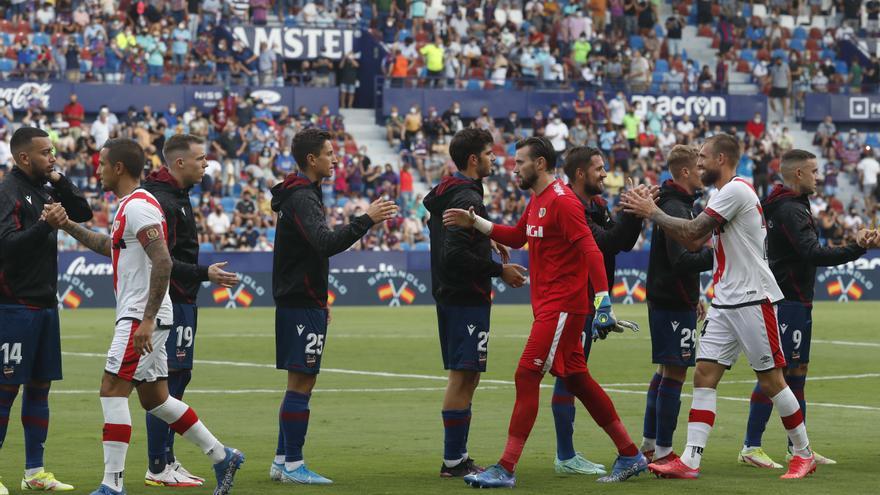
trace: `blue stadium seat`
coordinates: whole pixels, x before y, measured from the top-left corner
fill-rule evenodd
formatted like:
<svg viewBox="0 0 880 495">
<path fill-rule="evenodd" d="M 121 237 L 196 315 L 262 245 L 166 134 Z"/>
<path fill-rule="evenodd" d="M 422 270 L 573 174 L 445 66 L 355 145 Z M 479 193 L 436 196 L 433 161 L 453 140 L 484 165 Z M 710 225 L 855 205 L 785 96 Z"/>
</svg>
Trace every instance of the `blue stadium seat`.
<svg viewBox="0 0 880 495">
<path fill-rule="evenodd" d="M 476 79 L 469 79 L 466 86 L 466 90 L 473 91 L 480 91 L 482 88 L 481 81 L 480 81 Z"/>
<path fill-rule="evenodd" d="M 197 208 L 199 204 L 200 198 L 198 194 L 190 194 L 189 199 L 190 197 L 190 202 L 193 208 Z"/>
<path fill-rule="evenodd" d="M 232 192 L 232 196 L 240 196 L 242 191 L 242 186 L 240 182 L 236 182 L 233 186 Z"/>
<path fill-rule="evenodd" d="M 3 45 L 5 46 L 9 46 L 13 44 L 14 38 L 8 33 L 2 33 L 2 37 Z"/>
<path fill-rule="evenodd" d="M 79 46 L 84 46 L 85 42 L 84 37 L 82 33 L 77 33 L 74 35 L 76 41 Z"/>
<path fill-rule="evenodd" d="M 274 227 L 268 227 L 266 230 L 266 235 L 267 239 L 270 243 L 274 244 L 276 236 L 276 228 Z"/>
<path fill-rule="evenodd" d="M 847 75 L 849 71 L 847 63 L 843 60 L 835 60 L 834 66 L 835 70 L 838 74 Z"/>
<path fill-rule="evenodd" d="M 747 3 L 746 2 L 743 6 L 742 10 L 742 14 L 745 19 L 749 19 L 752 15 L 752 9 L 751 4 Z"/>
<path fill-rule="evenodd" d="M 660 23 L 659 23 L 655 25 L 655 33 L 658 38 L 663 38 L 667 36 L 663 27 Z"/>
<path fill-rule="evenodd" d="M 653 74 L 652 81 L 654 83 L 662 83 L 663 81 L 663 73 L 658 73 L 656 70 Z"/>
<path fill-rule="evenodd" d="M 1 59 L 0 60 L 0 72 L 9 72 L 13 70 L 15 66 L 15 62 L 14 61 L 10 59 L 3 58 Z"/>
<path fill-rule="evenodd" d="M 200 252 L 204 253 L 205 252 L 212 252 L 214 251 L 214 247 L 212 243 L 208 242 L 202 242 L 204 243 L 200 243 L 199 248 Z"/>
<path fill-rule="evenodd" d="M 33 35 L 32 43 L 36 46 L 44 46 L 49 44 L 50 40 L 49 36 L 42 32 L 38 32 Z"/>
<path fill-rule="evenodd" d="M 669 66 L 668 62 L 664 59 L 660 59 L 656 61 L 655 70 L 655 74 L 659 73 L 660 75 L 669 71 Z"/>
<path fill-rule="evenodd" d="M 786 61 L 788 60 L 788 53 L 784 50 L 780 48 L 777 48 L 771 52 L 771 58 L 773 59 L 777 58 L 781 58 Z"/>
<path fill-rule="evenodd" d="M 401 242 L 400 244 L 400 248 L 404 251 L 409 251 L 411 248 L 410 244 L 406 242 Z"/>
<path fill-rule="evenodd" d="M 822 50 L 820 57 L 820 58 L 825 59 L 832 59 L 832 60 L 836 58 L 836 54 L 834 50 L 826 47 L 826 48 Z"/>
<path fill-rule="evenodd" d="M 744 49 L 740 51 L 740 58 L 750 63 L 750 64 L 754 63 L 756 58 L 756 54 L 754 50 L 750 49 Z"/>
<path fill-rule="evenodd" d="M 644 49 L 644 42 L 641 36 L 635 35 L 630 36 L 629 45 L 632 50 L 640 50 L 640 51 Z"/>
<path fill-rule="evenodd" d="M 427 242 L 417 242 L 419 243 L 415 243 L 414 248 L 415 251 L 426 251 L 430 250 L 430 244 Z"/>
<path fill-rule="evenodd" d="M 799 27 L 796 27 L 791 37 L 795 40 L 800 40 L 804 41 L 808 38 L 808 34 L 807 30 L 803 27 L 801 26 L 797 26 Z"/>
<path fill-rule="evenodd" d="M 806 49 L 805 45 L 805 41 L 802 39 L 792 39 L 789 44 L 789 49 L 792 50 L 800 52 L 804 51 Z"/>
<path fill-rule="evenodd" d="M 232 197 L 222 197 L 221 200 L 221 205 L 227 213 L 233 213 L 236 202 L 236 199 Z"/>
<path fill-rule="evenodd" d="M 336 206 L 339 207 L 345 207 L 345 205 L 349 202 L 349 198 L 348 198 L 344 196 L 341 196 L 336 199 Z"/>
<path fill-rule="evenodd" d="M 867 133 L 864 144 L 873 148 L 880 148 L 880 135 L 877 133 Z"/>
</svg>

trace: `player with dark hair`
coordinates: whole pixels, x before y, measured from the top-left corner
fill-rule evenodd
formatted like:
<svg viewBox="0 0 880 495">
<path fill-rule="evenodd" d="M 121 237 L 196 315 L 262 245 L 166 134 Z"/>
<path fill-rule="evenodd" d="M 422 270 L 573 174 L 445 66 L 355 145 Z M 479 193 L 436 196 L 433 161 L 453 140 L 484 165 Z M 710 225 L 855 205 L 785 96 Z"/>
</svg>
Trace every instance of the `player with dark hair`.
<svg viewBox="0 0 880 495">
<path fill-rule="evenodd" d="M 143 408 L 169 425 L 177 433 L 200 448 L 213 462 L 217 485 L 213 495 L 225 495 L 231 491 L 235 474 L 244 461 L 244 455 L 238 450 L 225 446 L 217 440 L 188 405 L 169 395 L 167 382 L 168 362 L 165 343 L 173 320 L 173 310 L 169 292 L 169 283 L 173 264 L 166 242 L 168 228 L 160 205 L 153 195 L 140 187 L 145 161 L 144 151 L 138 143 L 129 139 L 111 139 L 105 143 L 100 152 L 98 174 L 103 190 L 114 193 L 119 200 L 110 235 L 94 232 L 68 220 L 63 228 L 87 248 L 112 258 L 114 285 L 117 302 L 115 330 L 108 354 L 100 392 L 103 416 L 104 479 L 92 495 L 124 495 L 123 472 L 132 429 L 128 398 L 135 388 Z"/>
<path fill-rule="evenodd" d="M 11 407 L 23 384 L 21 420 L 24 431 L 25 455 L 25 472 L 21 484 L 23 490 L 69 491 L 74 488 L 55 479 L 53 474 L 44 470 L 44 444 L 47 438 L 49 419 L 49 405 L 48 398 L 51 382 L 63 379 L 57 292 L 57 229 L 66 222 L 68 214 L 74 221 L 85 222 L 92 218 L 91 209 L 80 191 L 54 168 L 56 162 L 53 144 L 45 131 L 31 127 L 22 127 L 12 135 L 10 146 L 15 165 L 0 184 L 0 448 L 5 440 Z M 0 482 L 0 494 L 8 494 L 7 489 Z"/>
<path fill-rule="evenodd" d="M 309 420 L 309 402 L 320 368 L 329 317 L 327 302 L 329 258 L 347 249 L 367 233 L 372 226 L 398 215 L 394 202 L 378 199 L 372 203 L 365 214 L 353 219 L 348 225 L 332 231 L 327 225 L 321 190 L 321 181 L 330 176 L 338 161 L 332 145 L 332 135 L 314 127 L 297 133 L 292 142 L 292 149 L 299 170 L 291 174 L 281 183 L 272 188 L 272 209 L 278 213 L 277 232 L 273 260 L 273 293 L 276 305 L 275 327 L 276 335 L 276 368 L 288 371 L 287 390 L 280 408 L 278 444 L 275 458 L 270 468 L 270 478 L 277 481 L 310 484 L 330 484 L 330 480 L 308 469 L 304 463 L 302 452 Z"/>
<path fill-rule="evenodd" d="M 444 214 L 444 225 L 472 228 L 500 243 L 517 248 L 529 243 L 531 298 L 535 320 L 515 374 L 516 399 L 510 423 L 507 444 L 500 461 L 483 472 L 465 476 L 464 481 L 471 486 L 489 488 L 515 486 L 514 471 L 538 413 L 540 383 L 546 372 L 563 379 L 569 391 L 581 401 L 594 419 L 614 441 L 619 453 L 612 475 L 598 480 L 605 482 L 622 481 L 643 471 L 648 464 L 630 438 L 618 416 L 611 400 L 589 373 L 580 340 L 587 316 L 592 310 L 587 296 L 589 283 L 596 291 L 593 332 L 607 332 L 617 324 L 611 306 L 603 259 L 584 217 L 583 206 L 572 191 L 554 177 L 556 154 L 549 139 L 532 137 L 517 143 L 515 174 L 518 185 L 523 190 L 531 190 L 533 195 L 526 211 L 515 227 L 494 224 L 470 210 L 448 208 Z"/>
<path fill-rule="evenodd" d="M 602 195 L 605 189 L 604 180 L 607 176 L 605 159 L 598 149 L 590 147 L 574 147 L 566 155 L 563 167 L 570 187 L 582 204 L 588 226 L 603 256 L 608 286 L 612 287 L 616 267 L 615 258 L 618 253 L 632 250 L 641 233 L 642 222 L 640 218 L 624 213 L 614 220 Z M 574 396 L 567 390 L 563 380 L 556 378 L 551 405 L 554 418 L 557 443 L 557 451 L 554 468 L 557 473 L 592 474 L 606 475 L 604 466 L 587 460 L 574 450 L 573 438 L 575 414 Z M 585 357 L 588 361 L 594 339 L 591 332 L 593 313 L 588 316 L 581 340 Z M 596 291 L 589 285 L 589 299 L 593 298 Z M 604 339 L 606 334 L 597 337 Z"/>
<path fill-rule="evenodd" d="M 677 424 L 681 403 L 681 389 L 687 375 L 687 369 L 694 366 L 697 322 L 704 319 L 705 307 L 700 301 L 700 272 L 712 269 L 712 250 L 705 247 L 692 253 L 658 227 L 652 233 L 646 288 L 652 347 L 652 362 L 658 366 L 648 388 L 641 450 L 649 459 L 658 464 L 678 458 L 672 449 L 673 434 Z M 702 184 L 697 164 L 697 151 L 690 146 L 676 145 L 668 154 L 667 167 L 673 178 L 661 184 L 657 206 L 665 213 L 675 218 L 693 219 L 694 201 L 699 197 Z"/>
<path fill-rule="evenodd" d="M 876 246 L 877 231 L 864 229 L 859 231 L 856 242 L 840 247 L 824 247 L 819 244 L 817 228 L 810 209 L 809 196 L 816 193 L 816 179 L 818 172 L 816 156 L 806 151 L 794 149 L 785 153 L 781 160 L 782 185 L 778 185 L 763 202 L 768 228 L 768 255 L 770 267 L 785 297 L 778 304 L 778 317 L 786 363 L 785 380 L 797 399 L 804 414 L 806 410 L 804 391 L 809 361 L 812 327 L 812 307 L 816 267 L 841 265 L 857 259 L 866 254 L 866 248 Z M 757 384 L 752 394 L 744 446 L 738 457 L 740 463 L 763 468 L 780 468 L 761 447 L 762 436 L 773 409 L 773 403 Z M 817 464 L 837 463 L 814 452 Z"/>
<path fill-rule="evenodd" d="M 765 248 L 766 230 L 761 204 L 752 186 L 735 175 L 740 156 L 740 145 L 736 138 L 727 134 L 716 134 L 705 141 L 699 153 L 697 165 L 704 185 L 713 185 L 719 190 L 710 198 L 705 210 L 693 220 L 673 217 L 659 208 L 650 196 L 634 191 L 623 193 L 621 202 L 626 210 L 655 222 L 655 228 L 662 228 L 667 236 L 692 251 L 699 250 L 711 234 L 714 248 L 714 298 L 702 330 L 697 355 L 692 405 L 689 416 L 687 445 L 681 457 L 665 463 L 652 463 L 648 469 L 662 477 L 691 479 L 699 477 L 701 458 L 716 417 L 717 387 L 726 369 L 732 367 L 742 349 L 756 374 L 762 390 L 776 406 L 795 449 L 785 478 L 803 478 L 816 470 L 816 462 L 810 448 L 802 411 L 795 396 L 784 380 L 782 369 L 786 364 L 781 347 L 775 304 L 784 298 L 767 263 Z"/>
<path fill-rule="evenodd" d="M 468 128 L 456 133 L 450 142 L 450 154 L 458 170 L 454 175 L 447 176 L 424 198 L 424 205 L 430 213 L 432 292 L 436 302 L 442 358 L 449 377 L 441 414 L 444 426 L 444 457 L 440 472 L 441 477 L 461 477 L 481 470 L 467 454 L 467 440 L 471 418 L 471 402 L 482 372 L 486 371 L 491 307 L 492 277 L 500 277 L 512 287 L 521 287 L 525 280 L 523 267 L 510 263 L 506 248 L 502 253 L 502 264 L 492 260 L 493 241 L 486 236 L 471 229 L 443 226 L 443 212 L 448 208 L 473 209 L 482 216 L 488 216 L 483 201 L 484 194 L 482 180 L 491 174 L 495 158 L 492 135 L 484 129 Z"/>
<path fill-rule="evenodd" d="M 191 381 L 198 311 L 196 300 L 201 283 L 208 280 L 222 287 L 233 288 L 238 282 L 237 275 L 223 270 L 226 262 L 215 263 L 209 266 L 198 265 L 199 246 L 196 221 L 188 193 L 194 185 L 201 183 L 207 164 L 204 139 L 188 134 L 176 134 L 167 139 L 162 150 L 167 165 L 147 176 L 143 188 L 153 194 L 161 206 L 168 228 L 167 240 L 172 261 L 172 270 L 169 290 L 173 306 L 174 320 L 166 344 L 168 360 L 168 390 L 172 397 L 182 400 L 187 384 Z M 173 447 L 175 432 L 163 421 L 147 412 L 146 418 L 147 428 L 148 470 L 144 477 L 147 486 L 201 486 L 205 480 L 188 472 L 175 457 Z"/>
</svg>

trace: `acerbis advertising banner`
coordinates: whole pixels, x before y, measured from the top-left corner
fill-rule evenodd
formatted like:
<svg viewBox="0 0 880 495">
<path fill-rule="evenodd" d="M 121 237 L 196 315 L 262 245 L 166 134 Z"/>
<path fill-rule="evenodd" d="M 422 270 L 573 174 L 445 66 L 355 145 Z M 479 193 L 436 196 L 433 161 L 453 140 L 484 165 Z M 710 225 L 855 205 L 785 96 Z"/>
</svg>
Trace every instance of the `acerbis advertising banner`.
<svg viewBox="0 0 880 495">
<path fill-rule="evenodd" d="M 430 255 L 426 252 L 350 252 L 332 258 L 327 302 L 332 306 L 389 306 L 432 305 Z M 228 268 L 237 272 L 242 280 L 235 288 L 223 288 L 204 283 L 197 303 L 202 307 L 240 308 L 274 306 L 271 290 L 272 253 L 207 253 L 200 258 L 203 264 L 229 260 Z M 112 266 L 109 259 L 90 252 L 64 252 L 59 257 L 58 293 L 59 307 L 65 309 L 115 307 L 112 280 Z M 860 260 L 836 267 L 820 268 L 817 272 L 815 300 L 845 302 L 880 299 L 880 291 L 874 289 L 880 282 L 880 250 L 873 250 Z M 616 304 L 632 304 L 646 302 L 647 252 L 632 252 L 620 254 L 611 293 Z M 528 287 L 513 290 L 496 277 L 493 281 L 492 301 L 497 304 L 528 304 L 530 300 Z M 702 289 L 707 298 L 712 298 L 711 275 L 707 272 L 702 275 Z M 523 251 L 512 252 L 513 262 L 527 266 L 527 253 Z"/>
</svg>

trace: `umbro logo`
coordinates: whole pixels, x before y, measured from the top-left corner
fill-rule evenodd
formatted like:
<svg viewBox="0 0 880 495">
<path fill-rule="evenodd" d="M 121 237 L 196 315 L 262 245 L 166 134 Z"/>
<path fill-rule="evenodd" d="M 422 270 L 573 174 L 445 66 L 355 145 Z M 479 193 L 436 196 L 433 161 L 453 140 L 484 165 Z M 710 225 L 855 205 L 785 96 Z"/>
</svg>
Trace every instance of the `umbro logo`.
<svg viewBox="0 0 880 495">
<path fill-rule="evenodd" d="M 467 328 L 469 335 L 473 335 L 474 332 L 476 328 L 476 326 L 468 323 Z"/>
<path fill-rule="evenodd" d="M 678 327 L 680 326 L 680 322 L 676 321 L 672 321 L 671 324 L 674 332 L 677 331 Z"/>
<path fill-rule="evenodd" d="M 305 328 L 305 326 L 303 325 L 298 325 L 296 326 L 297 330 L 299 336 L 300 335 L 301 336 Z"/>
<path fill-rule="evenodd" d="M 32 199 L 30 195 L 26 195 L 25 198 L 29 204 L 32 204 Z"/>
<path fill-rule="evenodd" d="M 534 358 L 533 364 L 538 367 L 542 367 L 544 363 L 543 360 L 536 358 L 535 360 Z"/>
</svg>

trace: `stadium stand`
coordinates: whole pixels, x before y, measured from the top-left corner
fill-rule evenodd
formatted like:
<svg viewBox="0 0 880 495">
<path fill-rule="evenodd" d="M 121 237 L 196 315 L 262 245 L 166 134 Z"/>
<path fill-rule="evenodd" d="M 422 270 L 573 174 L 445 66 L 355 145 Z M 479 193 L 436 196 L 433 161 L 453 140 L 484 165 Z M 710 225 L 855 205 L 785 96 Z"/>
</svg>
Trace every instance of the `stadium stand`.
<svg viewBox="0 0 880 495">
<path fill-rule="evenodd" d="M 410 107 L 382 113 L 379 125 L 346 130 L 346 109 L 335 115 L 329 108 L 286 108 L 274 113 L 257 97 L 226 97 L 212 112 L 194 108 L 130 108 L 126 114 L 86 107 L 83 122 L 66 112 L 51 115 L 37 104 L 13 111 L 9 101 L 0 100 L 0 164 L 6 172 L 12 164 L 7 142 L 17 125 L 47 128 L 56 140 L 60 168 L 88 192 L 96 213 L 93 228 L 106 228 L 116 200 L 101 192 L 94 176 L 97 150 L 109 136 L 131 136 L 147 147 L 151 168 L 161 167 L 161 146 L 172 133 L 187 132 L 203 136 L 209 142 L 210 164 L 205 181 L 191 192 L 201 227 L 200 238 L 204 250 L 270 250 L 275 236 L 268 189 L 295 167 L 288 147 L 293 134 L 312 125 L 333 131 L 340 161 L 334 177 L 322 187 L 330 224 L 342 224 L 365 209 L 371 199 L 385 195 L 399 202 L 402 216 L 371 232 L 355 249 L 382 250 L 427 249 L 426 211 L 420 200 L 429 187 L 454 169 L 448 154 L 449 136 L 466 125 L 485 128 L 496 136 L 497 171 L 487 182 L 486 200 L 492 220 L 514 223 L 528 200 L 512 181 L 514 141 L 528 135 L 548 135 L 559 151 L 584 144 L 602 149 L 608 160 L 607 198 L 613 206 L 627 176 L 656 185 L 669 175 L 663 168 L 665 154 L 676 143 L 696 144 L 717 131 L 735 132 L 744 143 L 740 172 L 764 195 L 778 179 L 779 155 L 794 146 L 820 153 L 821 193 L 812 200 L 824 243 L 840 244 L 861 225 L 877 226 L 878 134 L 839 128 L 831 119 L 815 125 L 803 120 L 807 94 L 873 94 L 880 84 L 880 60 L 868 51 L 879 24 L 875 1 L 851 10 L 851 2 L 773 0 L 765 4 L 734 1 L 634 2 L 619 0 L 572 2 L 503 2 L 299 1 L 201 2 L 81 1 L 15 2 L 0 22 L 0 81 L 144 84 L 226 84 L 250 86 L 333 86 L 350 93 L 358 84 L 349 59 L 286 60 L 270 49 L 253 50 L 232 34 L 238 26 L 345 26 L 364 30 L 388 50 L 381 70 L 383 87 L 438 91 L 584 91 L 573 99 L 531 109 L 529 115 L 510 114 L 502 99 L 493 98 L 475 115 L 450 107 Z M 762 92 L 771 96 L 777 71 L 790 73 L 790 112 L 772 106 L 766 118 L 730 125 L 687 116 L 672 116 L 625 96 L 635 93 L 717 95 Z M 76 249 L 75 242 L 63 235 L 58 238 L 63 249 Z M 644 249 L 651 233 L 645 232 L 636 248 Z"/>
</svg>

